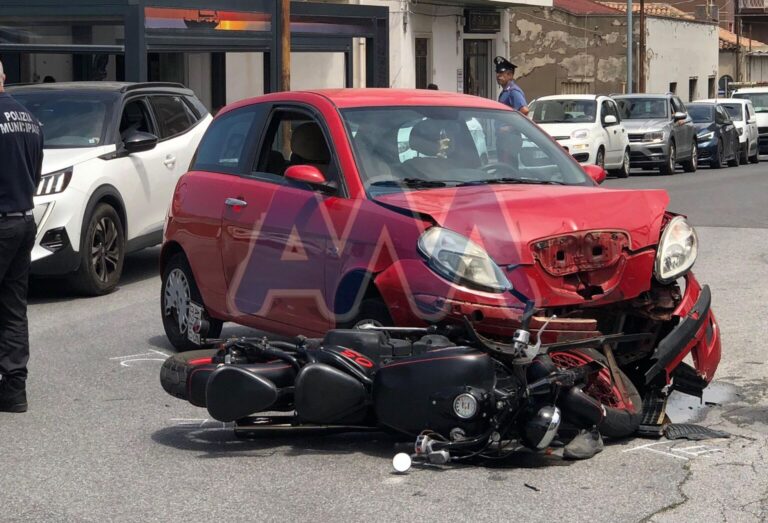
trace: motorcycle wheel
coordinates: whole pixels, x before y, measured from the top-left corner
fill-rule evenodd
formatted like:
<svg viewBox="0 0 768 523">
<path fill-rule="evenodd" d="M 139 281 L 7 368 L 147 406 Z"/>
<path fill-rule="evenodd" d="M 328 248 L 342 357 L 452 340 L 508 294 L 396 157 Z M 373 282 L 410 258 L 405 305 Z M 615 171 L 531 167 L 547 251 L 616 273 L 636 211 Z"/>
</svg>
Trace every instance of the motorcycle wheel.
<svg viewBox="0 0 768 523">
<path fill-rule="evenodd" d="M 606 415 L 598 427 L 602 435 L 612 438 L 623 438 L 633 435 L 641 424 L 643 410 L 641 396 L 632 382 L 624 372 L 619 369 L 619 373 L 625 389 L 625 394 L 621 393 L 616 383 L 612 380 L 610 372 L 607 368 L 602 370 L 590 380 L 583 389 L 585 393 L 601 402 L 605 409 Z M 607 361 L 604 355 L 595 349 L 581 349 L 566 351 L 553 351 L 548 354 L 559 368 L 570 368 L 597 361 L 607 366 Z"/>
</svg>

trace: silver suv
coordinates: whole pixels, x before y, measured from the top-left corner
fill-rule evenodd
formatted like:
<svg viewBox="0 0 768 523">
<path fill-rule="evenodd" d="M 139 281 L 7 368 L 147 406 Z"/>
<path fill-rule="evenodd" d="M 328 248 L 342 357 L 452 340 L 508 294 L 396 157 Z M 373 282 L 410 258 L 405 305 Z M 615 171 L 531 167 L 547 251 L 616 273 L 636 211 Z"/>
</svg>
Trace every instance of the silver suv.
<svg viewBox="0 0 768 523">
<path fill-rule="evenodd" d="M 697 144 L 695 127 L 682 101 L 673 94 L 659 95 L 653 94 L 614 95 L 620 111 L 622 122 L 628 134 L 631 153 L 631 167 L 657 168 L 661 174 L 673 174 L 677 164 L 681 164 L 685 172 L 694 172 L 697 168 Z"/>
</svg>

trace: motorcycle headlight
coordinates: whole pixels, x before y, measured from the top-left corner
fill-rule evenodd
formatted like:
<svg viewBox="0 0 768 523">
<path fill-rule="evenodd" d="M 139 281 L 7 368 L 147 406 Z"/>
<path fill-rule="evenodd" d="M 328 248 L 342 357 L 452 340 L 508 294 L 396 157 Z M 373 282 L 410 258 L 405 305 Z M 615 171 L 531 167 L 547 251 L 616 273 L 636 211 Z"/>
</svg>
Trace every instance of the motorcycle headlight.
<svg viewBox="0 0 768 523">
<path fill-rule="evenodd" d="M 71 179 L 73 167 L 69 167 L 52 173 L 42 175 L 36 191 L 35 196 L 44 196 L 63 192 L 67 187 Z"/>
<path fill-rule="evenodd" d="M 656 279 L 662 283 L 669 283 L 685 273 L 692 267 L 697 257 L 698 245 L 698 238 L 694 228 L 683 217 L 679 216 L 672 219 L 667 225 L 661 236 L 654 268 Z"/>
<path fill-rule="evenodd" d="M 702 134 L 699 134 L 697 137 L 699 141 L 708 141 L 714 138 L 714 132 L 710 131 Z"/>
<path fill-rule="evenodd" d="M 664 131 L 651 131 L 653 132 L 648 132 L 644 134 L 644 141 L 647 142 L 656 142 L 656 143 L 664 141 Z"/>
<path fill-rule="evenodd" d="M 587 129 L 579 129 L 581 130 L 576 130 L 571 134 L 571 138 L 574 139 L 585 139 L 589 137 L 589 130 Z"/>
<path fill-rule="evenodd" d="M 457 283 L 491 292 L 501 293 L 511 289 L 511 284 L 502 271 L 485 250 L 467 238 L 453 231 L 440 227 L 432 227 L 423 233 L 418 241 L 419 252 L 426 258 L 430 268 L 445 278 Z"/>
</svg>

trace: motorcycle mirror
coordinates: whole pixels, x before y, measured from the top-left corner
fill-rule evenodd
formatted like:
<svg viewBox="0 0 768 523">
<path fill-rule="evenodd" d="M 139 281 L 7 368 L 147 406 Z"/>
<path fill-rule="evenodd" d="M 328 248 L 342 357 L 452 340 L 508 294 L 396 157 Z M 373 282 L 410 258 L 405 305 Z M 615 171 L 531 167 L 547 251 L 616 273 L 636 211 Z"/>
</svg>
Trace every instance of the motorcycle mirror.
<svg viewBox="0 0 768 523">
<path fill-rule="evenodd" d="M 411 468 L 412 464 L 412 460 L 409 454 L 405 453 L 399 453 L 394 456 L 392 461 L 393 467 L 397 473 L 402 474 L 406 472 Z"/>
</svg>

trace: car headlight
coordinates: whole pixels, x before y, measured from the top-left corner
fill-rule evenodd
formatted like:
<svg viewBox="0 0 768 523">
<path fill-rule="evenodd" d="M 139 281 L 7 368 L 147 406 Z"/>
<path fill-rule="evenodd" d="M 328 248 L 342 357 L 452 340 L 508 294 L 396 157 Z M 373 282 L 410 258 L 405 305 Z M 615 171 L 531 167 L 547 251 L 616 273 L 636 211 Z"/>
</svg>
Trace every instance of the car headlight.
<svg viewBox="0 0 768 523">
<path fill-rule="evenodd" d="M 652 142 L 656 143 L 664 141 L 664 131 L 652 131 L 650 132 L 645 132 L 643 140 L 646 142 Z"/>
<path fill-rule="evenodd" d="M 585 139 L 589 137 L 589 130 L 587 129 L 582 129 L 572 132 L 571 137 L 573 139 Z"/>
<path fill-rule="evenodd" d="M 485 250 L 467 238 L 453 231 L 440 227 L 432 227 L 423 233 L 418 241 L 418 250 L 427 260 L 428 264 L 432 270 L 449 280 L 482 290 L 492 292 L 501 293 L 511 289 L 511 283 Z"/>
<path fill-rule="evenodd" d="M 697 137 L 699 141 L 708 141 L 714 138 L 714 132 L 710 131 L 712 132 L 708 132 L 701 134 L 700 133 Z"/>
<path fill-rule="evenodd" d="M 654 271 L 657 280 L 662 283 L 669 283 L 688 271 L 693 265 L 696 259 L 698 250 L 698 238 L 694 228 L 683 217 L 679 216 L 674 218 L 668 223 L 661 236 L 656 258 Z"/>
<path fill-rule="evenodd" d="M 35 196 L 44 196 L 63 192 L 67 187 L 70 182 L 73 170 L 73 167 L 69 167 L 52 173 L 42 175 L 36 191 Z"/>
</svg>

